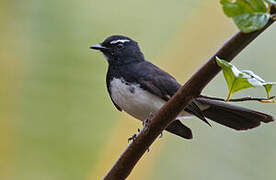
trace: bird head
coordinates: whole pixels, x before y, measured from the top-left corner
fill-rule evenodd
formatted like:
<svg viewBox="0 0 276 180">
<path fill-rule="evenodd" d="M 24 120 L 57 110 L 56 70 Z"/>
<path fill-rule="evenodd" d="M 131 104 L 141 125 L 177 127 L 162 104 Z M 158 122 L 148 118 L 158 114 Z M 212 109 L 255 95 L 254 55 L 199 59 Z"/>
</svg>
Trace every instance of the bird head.
<svg viewBox="0 0 276 180">
<path fill-rule="evenodd" d="M 128 37 L 120 35 L 113 35 L 104 40 L 102 43 L 89 47 L 92 49 L 101 51 L 105 56 L 109 64 L 114 65 L 122 65 L 131 63 L 136 62 L 143 61 L 144 59 L 143 53 L 141 52 L 137 42 L 133 40 Z"/>
</svg>

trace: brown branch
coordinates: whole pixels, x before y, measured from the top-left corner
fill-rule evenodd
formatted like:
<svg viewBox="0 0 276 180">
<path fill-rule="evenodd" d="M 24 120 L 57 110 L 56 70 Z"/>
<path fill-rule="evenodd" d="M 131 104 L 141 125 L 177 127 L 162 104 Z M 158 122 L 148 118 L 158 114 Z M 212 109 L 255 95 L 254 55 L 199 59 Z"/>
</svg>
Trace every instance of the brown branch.
<svg viewBox="0 0 276 180">
<path fill-rule="evenodd" d="M 273 96 L 269 98 L 256 98 L 248 96 L 248 97 L 239 98 L 235 99 L 229 99 L 228 102 L 235 102 L 250 101 L 257 101 L 262 102 L 272 100 L 276 97 L 274 96 Z M 207 96 L 201 95 L 197 96 L 200 98 L 201 97 L 212 100 L 223 101 L 225 102 L 225 99 L 214 97 Z"/>
<path fill-rule="evenodd" d="M 125 150 L 104 178 L 104 180 L 119 180 L 127 178 L 130 173 L 138 161 L 147 150 L 154 141 L 159 135 L 177 116 L 189 103 L 191 100 L 199 95 L 204 87 L 216 76 L 221 69 L 216 63 L 215 58 L 217 56 L 223 59 L 230 61 L 243 49 L 268 27 L 274 22 L 270 19 L 267 25 L 263 29 L 247 34 L 240 32 L 237 33 L 230 39 L 207 61 L 178 91 L 158 112 L 153 118 L 147 126 L 140 132 L 136 138 Z"/>
</svg>

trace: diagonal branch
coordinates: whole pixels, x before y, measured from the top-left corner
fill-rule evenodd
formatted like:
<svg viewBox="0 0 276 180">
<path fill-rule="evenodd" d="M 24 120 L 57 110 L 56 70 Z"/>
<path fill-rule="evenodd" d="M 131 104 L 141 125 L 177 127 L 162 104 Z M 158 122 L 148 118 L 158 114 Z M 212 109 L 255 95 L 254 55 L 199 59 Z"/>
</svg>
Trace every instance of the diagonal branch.
<svg viewBox="0 0 276 180">
<path fill-rule="evenodd" d="M 237 33 L 230 39 L 196 72 L 182 87 L 159 111 L 151 120 L 149 124 L 142 130 L 136 138 L 125 150 L 104 178 L 104 180 L 112 180 L 123 179 L 127 178 L 136 164 L 142 156 L 147 150 L 154 141 L 159 135 L 177 116 L 189 103 L 191 100 L 199 95 L 204 87 L 216 76 L 221 69 L 216 63 L 215 58 L 217 56 L 223 59 L 230 61 L 251 42 L 275 21 L 271 19 L 263 29 L 247 34 L 240 32 Z M 271 13 L 275 13 L 275 8 L 271 9 Z"/>
</svg>

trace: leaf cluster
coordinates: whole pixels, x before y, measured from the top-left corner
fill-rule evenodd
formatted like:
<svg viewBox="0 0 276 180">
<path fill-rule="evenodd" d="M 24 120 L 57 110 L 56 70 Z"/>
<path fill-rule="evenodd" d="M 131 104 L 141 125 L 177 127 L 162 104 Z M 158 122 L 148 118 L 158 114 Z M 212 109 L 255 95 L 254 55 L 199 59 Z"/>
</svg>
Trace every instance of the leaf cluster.
<svg viewBox="0 0 276 180">
<path fill-rule="evenodd" d="M 267 95 L 268 100 L 270 97 L 270 92 L 272 88 L 272 86 L 276 84 L 276 82 L 267 82 L 253 72 L 249 70 L 240 70 L 232 64 L 228 62 L 217 57 L 216 56 L 216 61 L 218 65 L 222 68 L 223 72 L 223 74 L 227 83 L 228 89 L 228 95 L 226 99 L 227 102 L 230 99 L 231 95 L 241 90 L 253 87 L 257 87 L 261 86 L 265 88 Z"/>
<path fill-rule="evenodd" d="M 229 0 L 221 0 L 220 2 L 222 6 L 224 12 L 227 16 L 232 18 L 234 22 L 241 31 L 245 33 L 249 33 L 260 29 L 264 27 L 268 22 L 270 17 L 271 17 L 270 10 L 270 6 L 275 6 L 276 4 L 276 0 L 265 0 L 267 1 L 261 0 L 237 0 L 233 1 Z"/>
</svg>

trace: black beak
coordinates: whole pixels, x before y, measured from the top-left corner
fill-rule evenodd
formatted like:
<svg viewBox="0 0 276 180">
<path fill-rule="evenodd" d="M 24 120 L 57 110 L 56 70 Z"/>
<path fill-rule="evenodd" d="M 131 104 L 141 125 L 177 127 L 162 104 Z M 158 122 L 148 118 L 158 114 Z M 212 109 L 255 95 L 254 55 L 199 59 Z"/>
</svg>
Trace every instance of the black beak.
<svg viewBox="0 0 276 180">
<path fill-rule="evenodd" d="M 100 44 L 97 44 L 92 46 L 91 45 L 90 49 L 99 50 L 101 50 L 108 49 Z"/>
</svg>

